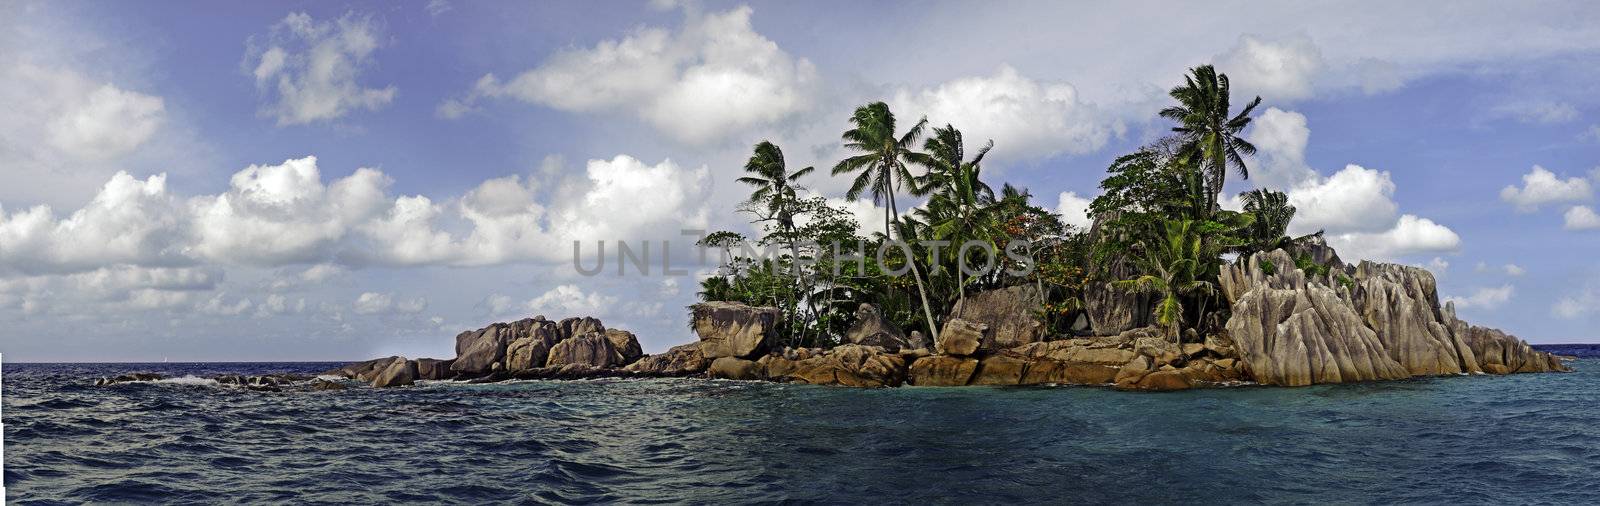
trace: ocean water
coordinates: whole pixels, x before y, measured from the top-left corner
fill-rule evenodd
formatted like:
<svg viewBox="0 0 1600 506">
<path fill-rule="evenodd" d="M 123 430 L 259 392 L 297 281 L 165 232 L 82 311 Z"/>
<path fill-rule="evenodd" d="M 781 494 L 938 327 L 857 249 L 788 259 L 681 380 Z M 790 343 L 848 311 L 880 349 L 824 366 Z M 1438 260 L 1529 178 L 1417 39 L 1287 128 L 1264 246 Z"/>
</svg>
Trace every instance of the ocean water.
<svg viewBox="0 0 1600 506">
<path fill-rule="evenodd" d="M 93 378 L 122 372 L 159 371 L 169 375 L 322 371 L 336 364 L 6 364 L 4 377 L 5 475 L 8 499 L 16 504 L 102 502 L 240 503 L 517 502 L 594 503 L 1119 503 L 1335 502 L 1340 503 L 1600 503 L 1600 359 L 1582 358 L 1570 374 L 1459 377 L 1302 388 L 1244 387 L 1171 393 L 1123 393 L 1100 388 L 907 388 L 871 390 L 687 379 L 603 380 L 475 385 L 434 382 L 411 388 L 278 393 L 245 391 L 189 380 L 93 387 Z"/>
</svg>

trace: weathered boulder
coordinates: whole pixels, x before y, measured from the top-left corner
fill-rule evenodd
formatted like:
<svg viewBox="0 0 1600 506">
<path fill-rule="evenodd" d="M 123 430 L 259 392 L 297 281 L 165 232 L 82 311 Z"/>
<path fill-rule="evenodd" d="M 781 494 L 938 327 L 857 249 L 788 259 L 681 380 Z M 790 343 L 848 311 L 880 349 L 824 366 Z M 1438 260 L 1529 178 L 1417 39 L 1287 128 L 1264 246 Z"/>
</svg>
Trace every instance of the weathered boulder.
<svg viewBox="0 0 1600 506">
<path fill-rule="evenodd" d="M 1146 293 L 1108 283 L 1089 283 L 1084 292 L 1085 310 L 1093 335 L 1110 336 L 1138 328 L 1150 326 L 1156 323 L 1152 317 L 1154 305 L 1153 297 Z"/>
<path fill-rule="evenodd" d="M 417 368 L 417 375 L 418 379 L 427 380 L 442 380 L 450 378 L 453 374 L 450 368 L 452 360 L 443 360 L 428 358 L 420 358 L 415 360 Z"/>
<path fill-rule="evenodd" d="M 1250 291 L 1234 305 L 1227 329 L 1237 349 L 1237 353 L 1257 382 L 1269 385 L 1300 386 L 1318 383 L 1331 383 L 1408 378 L 1411 373 L 1388 354 L 1378 336 L 1362 322 L 1349 305 L 1345 304 L 1326 286 L 1312 285 L 1300 290 L 1261 288 Z"/>
<path fill-rule="evenodd" d="M 1040 342 L 1016 348 L 1016 352 L 1034 358 L 1042 358 L 1065 362 L 1119 366 L 1133 359 L 1136 353 L 1131 349 L 1124 347 L 1122 342 L 1109 339 L 1080 339 Z"/>
<path fill-rule="evenodd" d="M 868 303 L 861 303 L 855 313 L 856 322 L 845 334 L 845 339 L 847 343 L 869 346 L 877 346 L 892 352 L 905 348 L 916 349 L 901 330 L 886 319 L 875 305 Z"/>
<path fill-rule="evenodd" d="M 752 358 L 769 349 L 774 339 L 780 313 L 775 307 L 754 307 L 732 302 L 705 302 L 691 306 L 691 325 L 699 337 L 701 349 L 705 357 L 714 359 L 724 357 Z"/>
<path fill-rule="evenodd" d="M 1358 271 L 1357 292 L 1308 279 L 1285 250 L 1260 253 L 1222 270 L 1221 284 L 1234 309 L 1226 327 L 1232 346 L 1253 378 L 1263 384 L 1292 386 L 1386 379 L 1401 379 L 1417 374 L 1443 374 L 1462 371 L 1459 347 L 1435 310 L 1429 309 L 1433 282 L 1427 271 L 1394 269 L 1367 262 Z"/>
<path fill-rule="evenodd" d="M 918 349 L 927 350 L 933 348 L 933 343 L 922 332 L 914 330 L 907 335 L 907 345 L 903 348 L 915 350 Z"/>
<path fill-rule="evenodd" d="M 712 378 L 739 380 L 753 380 L 764 379 L 758 362 L 734 357 L 720 357 L 712 361 L 707 371 L 707 375 Z"/>
<path fill-rule="evenodd" d="M 102 377 L 95 380 L 95 386 L 107 386 L 132 382 L 144 382 L 160 380 L 165 377 L 158 373 L 130 373 L 108 377 Z"/>
<path fill-rule="evenodd" d="M 1136 383 L 1129 385 L 1117 384 L 1116 388 L 1123 389 L 1159 391 L 1166 391 L 1185 390 L 1193 387 L 1193 382 L 1183 370 L 1162 370 L 1145 375 Z"/>
<path fill-rule="evenodd" d="M 391 362 L 400 357 L 390 356 L 350 364 L 321 373 L 322 375 L 343 377 L 368 382 L 380 371 L 388 366 Z"/>
<path fill-rule="evenodd" d="M 606 368 L 616 366 L 619 355 L 616 349 L 603 332 L 593 332 L 585 335 L 576 336 L 560 341 L 550 350 L 546 364 L 547 367 L 563 366 L 573 364 L 580 364 L 596 368 Z"/>
<path fill-rule="evenodd" d="M 557 340 L 564 340 L 572 337 L 581 336 L 597 332 L 604 332 L 606 329 L 600 320 L 592 317 L 570 317 L 562 320 L 557 324 L 559 335 Z"/>
<path fill-rule="evenodd" d="M 1182 355 L 1180 346 L 1170 337 L 1162 336 L 1160 329 L 1146 328 L 1127 332 L 1122 335 L 1133 337 L 1132 346 L 1135 353 L 1151 357 L 1159 364 L 1169 363 L 1179 359 Z"/>
<path fill-rule="evenodd" d="M 369 381 L 372 386 L 380 388 L 412 385 L 417 380 L 418 374 L 416 363 L 401 357 L 395 357 Z"/>
<path fill-rule="evenodd" d="M 940 355 L 935 355 L 917 359 L 910 366 L 908 376 L 908 382 L 913 385 L 920 386 L 965 386 L 970 382 L 980 361 L 972 358 Z"/>
<path fill-rule="evenodd" d="M 1311 237 L 1296 240 L 1292 246 L 1290 252 L 1295 259 L 1305 257 L 1318 264 L 1325 266 L 1334 271 L 1344 271 L 1345 265 L 1333 248 L 1327 244 L 1323 236 L 1319 234 Z"/>
<path fill-rule="evenodd" d="M 1417 267 L 1363 261 L 1356 269 L 1355 281 L 1358 287 L 1350 297 L 1358 312 L 1383 343 L 1389 355 L 1414 375 L 1441 375 L 1480 371 L 1470 348 L 1449 329 L 1442 315 L 1433 274 Z"/>
<path fill-rule="evenodd" d="M 702 354 L 699 343 L 691 343 L 674 347 L 661 354 L 645 356 L 624 367 L 626 371 L 650 375 L 671 376 L 687 376 L 704 372 L 708 367 L 711 361 Z"/>
<path fill-rule="evenodd" d="M 900 385 L 906 379 L 906 361 L 901 355 L 888 352 L 880 347 L 846 344 L 807 358 L 792 360 L 782 355 L 771 355 L 762 359 L 768 379 L 820 385 L 835 385 L 855 387 L 891 387 Z"/>
<path fill-rule="evenodd" d="M 1035 358 L 1029 364 L 1019 383 L 1021 385 L 1055 384 L 1062 385 L 1098 385 L 1112 383 L 1119 370 L 1117 367 L 1098 364 L 1068 362 L 1045 358 Z"/>
<path fill-rule="evenodd" d="M 1465 341 L 1472 349 L 1483 371 L 1495 374 L 1504 374 L 1538 372 L 1563 372 L 1571 370 L 1558 357 L 1553 354 L 1536 350 L 1521 340 L 1495 329 L 1473 326 L 1469 326 L 1465 334 Z"/>
<path fill-rule="evenodd" d="M 978 385 L 1011 386 L 1020 384 L 1031 361 L 1025 357 L 1009 353 L 1000 353 L 987 356 L 981 359 L 972 379 L 969 384 Z"/>
<path fill-rule="evenodd" d="M 605 329 L 604 334 L 617 352 L 616 364 L 625 365 L 633 363 L 644 355 L 642 348 L 636 337 L 633 333 L 617 329 Z"/>
<path fill-rule="evenodd" d="M 314 379 L 311 384 L 311 390 L 316 391 L 344 390 L 348 387 L 343 383 L 321 379 Z"/>
<path fill-rule="evenodd" d="M 1204 351 L 1215 357 L 1227 358 L 1236 357 L 1236 353 L 1231 338 L 1225 335 L 1217 334 L 1207 336 L 1204 340 Z"/>
<path fill-rule="evenodd" d="M 1114 377 L 1113 380 L 1118 388 L 1131 388 L 1151 372 L 1151 363 L 1149 357 L 1142 355 L 1138 355 L 1134 359 L 1120 367 Z"/>
<path fill-rule="evenodd" d="M 1043 306 L 1041 296 L 1035 285 L 1028 284 L 974 293 L 957 302 L 950 313 L 952 319 L 960 319 L 986 326 L 979 349 L 987 351 L 1007 349 L 1045 340 L 1046 328 L 1038 315 Z"/>
<path fill-rule="evenodd" d="M 456 356 L 451 366 L 452 370 L 465 375 L 480 375 L 488 373 L 495 369 L 495 365 L 500 364 L 503 368 L 506 348 L 510 341 L 512 332 L 507 323 L 497 323 L 478 330 L 463 332 L 456 337 Z"/>
<path fill-rule="evenodd" d="M 984 325 L 960 319 L 950 319 L 944 326 L 939 336 L 939 341 L 936 345 L 936 354 L 962 356 L 971 355 L 977 352 L 981 345 L 983 338 L 983 334 L 987 329 Z"/>
<path fill-rule="evenodd" d="M 505 361 L 507 371 L 518 371 L 539 368 L 547 365 L 550 351 L 557 344 L 556 335 L 541 333 L 537 335 L 531 335 L 515 339 L 507 347 Z"/>
</svg>

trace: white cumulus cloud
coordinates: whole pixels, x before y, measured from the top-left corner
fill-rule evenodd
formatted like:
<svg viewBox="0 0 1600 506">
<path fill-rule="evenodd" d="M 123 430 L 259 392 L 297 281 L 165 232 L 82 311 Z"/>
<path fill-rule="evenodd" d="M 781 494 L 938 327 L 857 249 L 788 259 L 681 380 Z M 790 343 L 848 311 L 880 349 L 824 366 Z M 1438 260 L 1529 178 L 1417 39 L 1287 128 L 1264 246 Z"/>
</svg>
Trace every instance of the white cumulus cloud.
<svg viewBox="0 0 1600 506">
<path fill-rule="evenodd" d="M 323 261 L 329 258 L 349 231 L 355 226 L 382 215 L 393 203 L 384 192 L 390 181 L 385 175 L 374 169 L 359 169 L 351 175 L 324 185 L 315 157 L 307 157 L 268 166 L 252 165 L 231 176 L 229 191 L 218 195 L 197 197 L 191 203 L 195 241 L 193 248 L 196 255 L 221 263 L 272 265 Z"/>
<path fill-rule="evenodd" d="M 356 109 L 376 110 L 388 105 L 397 95 L 396 86 L 368 87 L 358 82 L 363 72 L 375 65 L 374 52 L 385 44 L 385 36 L 380 25 L 371 18 L 350 13 L 334 21 L 318 21 L 301 12 L 290 14 L 272 27 L 265 41 L 250 40 L 245 64 L 267 101 L 260 110 L 263 115 L 273 117 L 279 126 L 303 124 L 337 119 Z"/>
<path fill-rule="evenodd" d="M 0 271 L 20 271 L 25 273 L 66 272 L 89 270 L 112 264 L 167 265 L 188 263 L 181 240 L 184 218 L 180 207 L 167 189 L 165 173 L 140 180 L 118 171 L 88 204 L 64 218 L 57 219 L 50 206 L 42 205 L 11 213 L 0 209 Z"/>
<path fill-rule="evenodd" d="M 164 98 L 126 89 L 110 82 L 93 79 L 73 68 L 41 64 L 12 57 L 0 46 L 0 112 L 0 165 L 7 183 L 0 187 L 0 202 L 81 202 L 82 195 L 118 170 L 126 170 L 126 159 L 147 147 L 168 122 Z"/>
<path fill-rule="evenodd" d="M 1396 188 L 1388 171 L 1381 171 L 1348 164 L 1344 169 L 1325 179 L 1310 181 L 1288 191 L 1290 203 L 1298 209 L 1292 224 L 1292 233 L 1297 235 L 1323 230 L 1332 233 L 1358 233 L 1382 231 L 1392 227 L 1399 208 L 1392 198 Z"/>
<path fill-rule="evenodd" d="M 681 29 L 674 31 L 656 27 L 640 28 L 622 39 L 605 40 L 591 47 L 565 50 L 552 55 L 543 65 L 504 81 L 491 73 L 482 77 L 465 97 L 445 101 L 437 111 L 443 117 L 458 117 L 473 109 L 481 97 L 506 97 L 570 112 L 630 111 L 665 134 L 688 143 L 704 144 L 753 127 L 773 125 L 809 107 L 817 80 L 815 67 L 805 58 L 795 58 L 756 31 L 751 24 L 752 8 L 741 6 L 725 12 L 702 15 L 690 14 Z"/>
<path fill-rule="evenodd" d="M 1590 182 L 1581 177 L 1561 178 L 1552 172 L 1540 166 L 1534 165 L 1531 172 L 1522 176 L 1523 184 L 1521 188 L 1514 185 L 1507 186 L 1501 190 L 1500 196 L 1503 201 L 1515 205 L 1519 212 L 1534 212 L 1542 205 L 1550 204 L 1580 202 L 1589 200 L 1592 196 L 1592 188 Z"/>
<path fill-rule="evenodd" d="M 1574 206 L 1564 213 L 1564 229 L 1578 231 L 1600 229 L 1600 214 L 1598 214 L 1591 208 L 1587 206 Z"/>
<path fill-rule="evenodd" d="M 1105 144 L 1113 128 L 1091 105 L 1084 102 L 1075 88 L 1068 83 L 1036 81 L 1021 75 L 1012 67 L 1003 65 L 995 75 L 958 79 L 933 87 L 916 90 L 904 89 L 898 90 L 891 101 L 892 109 L 910 117 L 926 116 L 934 125 L 953 124 L 970 139 L 992 139 L 996 141 L 994 152 L 998 156 L 1023 159 L 1040 158 L 1062 153 L 1082 154 L 1099 148 Z"/>
<path fill-rule="evenodd" d="M 1411 214 L 1402 214 L 1394 196 L 1397 188 L 1389 172 L 1350 164 L 1330 176 L 1320 176 L 1303 160 L 1309 134 L 1304 115 L 1295 112 L 1269 108 L 1248 135 L 1252 141 L 1259 141 L 1260 156 L 1265 160 L 1258 168 L 1267 169 L 1262 178 L 1252 177 L 1251 181 L 1257 188 L 1283 188 L 1297 212 L 1288 231 L 1294 236 L 1324 231 L 1329 241 L 1348 259 L 1396 260 L 1403 256 L 1454 252 L 1460 248 L 1461 237 L 1448 227 L 1428 219 Z M 1237 209 L 1240 205 L 1236 198 L 1224 199 L 1224 206 Z"/>
<path fill-rule="evenodd" d="M 1458 251 L 1461 243 L 1460 237 L 1452 230 L 1431 220 L 1407 214 L 1400 217 L 1393 227 L 1385 231 L 1373 233 L 1354 233 L 1330 234 L 1328 240 L 1344 257 L 1354 259 L 1391 260 L 1401 256 Z"/>
<path fill-rule="evenodd" d="M 1092 199 L 1080 197 L 1074 192 L 1060 192 L 1058 197 L 1057 214 L 1061 216 L 1063 223 L 1076 227 L 1080 230 L 1086 231 L 1092 224 L 1092 219 L 1087 216 Z"/>
<path fill-rule="evenodd" d="M 1278 40 L 1266 40 L 1250 35 L 1243 35 L 1232 49 L 1217 58 L 1215 64 L 1218 70 L 1229 75 L 1233 95 L 1241 102 L 1255 95 L 1269 97 L 1274 101 L 1296 100 L 1310 97 L 1313 92 L 1313 81 L 1316 75 L 1323 67 L 1322 53 L 1309 37 L 1302 36 Z"/>
<path fill-rule="evenodd" d="M 1310 133 L 1305 115 L 1296 112 L 1284 111 L 1272 106 L 1253 120 L 1247 138 L 1258 150 L 1257 162 L 1251 164 L 1250 179 L 1258 188 L 1290 189 L 1316 179 L 1318 174 L 1305 163 L 1305 152 Z"/>
</svg>

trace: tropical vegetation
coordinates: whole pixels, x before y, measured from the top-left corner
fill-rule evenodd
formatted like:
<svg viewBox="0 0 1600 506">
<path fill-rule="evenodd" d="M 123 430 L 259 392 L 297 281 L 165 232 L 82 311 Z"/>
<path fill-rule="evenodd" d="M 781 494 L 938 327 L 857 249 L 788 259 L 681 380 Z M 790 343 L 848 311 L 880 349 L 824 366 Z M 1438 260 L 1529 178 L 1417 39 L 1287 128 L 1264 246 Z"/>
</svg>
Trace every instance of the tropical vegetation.
<svg viewBox="0 0 1600 506">
<path fill-rule="evenodd" d="M 935 337 L 974 292 L 1025 284 L 1040 295 L 1036 311 L 1052 333 L 1071 333 L 1092 292 L 1112 290 L 1150 294 L 1149 317 L 1175 340 L 1216 330 L 1230 309 L 1217 290 L 1222 265 L 1253 253 L 1283 248 L 1291 250 L 1321 233 L 1292 239 L 1288 234 L 1296 210 L 1285 193 L 1261 188 L 1224 201 L 1221 197 L 1230 171 L 1245 179 L 1256 148 L 1242 137 L 1261 98 L 1256 97 L 1234 110 L 1228 76 L 1207 65 L 1193 68 L 1170 93 L 1174 103 L 1159 114 L 1172 122 L 1171 133 L 1113 160 L 1087 213 L 1094 226 L 1086 230 L 1067 224 L 1055 213 L 1039 205 L 1028 190 L 1003 183 L 998 192 L 984 177 L 984 160 L 997 143 L 987 139 L 973 151 L 956 125 L 930 127 L 924 117 L 900 131 L 895 113 L 883 101 L 862 105 L 846 119 L 841 146 L 850 154 L 832 166 L 830 175 L 848 179 L 847 200 L 866 199 L 883 208 L 882 227 L 863 227 L 848 210 L 800 185 L 813 167 L 790 170 L 778 145 L 765 141 L 756 144 L 739 181 L 752 190 L 740 209 L 760 231 L 752 236 L 727 231 L 710 234 L 700 244 L 723 250 L 721 271 L 701 281 L 700 298 L 778 307 L 783 315 L 780 332 L 791 346 L 832 346 L 841 340 L 860 304 L 871 303 L 900 328 Z M 1317 275 L 1328 270 L 1303 254 L 1298 266 Z M 960 245 L 974 241 L 1000 253 L 990 256 Z M 902 213 L 907 199 L 921 199 L 910 212 Z M 758 254 L 761 247 L 774 248 L 778 254 Z M 1225 209 L 1224 202 L 1240 202 L 1236 210 Z M 878 251 L 886 252 L 883 266 L 876 261 Z"/>
</svg>

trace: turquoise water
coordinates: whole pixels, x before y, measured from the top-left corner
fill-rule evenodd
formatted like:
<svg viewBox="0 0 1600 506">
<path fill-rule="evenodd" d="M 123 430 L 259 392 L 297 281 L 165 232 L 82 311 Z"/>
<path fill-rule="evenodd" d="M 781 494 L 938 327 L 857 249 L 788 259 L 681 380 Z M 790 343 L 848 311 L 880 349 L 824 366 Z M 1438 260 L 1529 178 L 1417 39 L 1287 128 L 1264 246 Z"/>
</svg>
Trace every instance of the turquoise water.
<svg viewBox="0 0 1600 506">
<path fill-rule="evenodd" d="M 92 378 L 114 372 L 157 370 L 170 375 L 324 370 L 329 364 L 6 365 L 5 381 L 5 481 L 14 502 L 283 502 L 373 503 L 378 501 L 720 503 L 780 502 L 993 503 L 1085 502 L 1600 503 L 1600 360 L 1582 359 L 1571 374 L 1458 377 L 1292 389 L 1249 387 L 1169 393 L 1126 393 L 1097 388 L 909 388 L 872 390 L 699 380 L 606 380 L 475 385 L 436 383 L 404 389 L 266 393 L 178 382 L 92 387 Z"/>
</svg>

